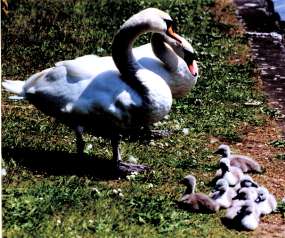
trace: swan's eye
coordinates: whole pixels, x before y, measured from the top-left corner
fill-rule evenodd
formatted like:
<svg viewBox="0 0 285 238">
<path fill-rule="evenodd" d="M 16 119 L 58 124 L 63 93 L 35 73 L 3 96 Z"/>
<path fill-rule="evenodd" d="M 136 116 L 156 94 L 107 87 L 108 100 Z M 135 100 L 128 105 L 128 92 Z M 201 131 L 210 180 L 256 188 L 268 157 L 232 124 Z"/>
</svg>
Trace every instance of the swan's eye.
<svg viewBox="0 0 285 238">
<path fill-rule="evenodd" d="M 173 21 L 168 19 L 166 19 L 164 20 L 167 26 L 167 30 L 168 29 L 171 27 L 172 29 L 173 25 Z"/>
<path fill-rule="evenodd" d="M 164 20 L 167 26 L 167 30 L 166 33 L 167 35 L 181 44 L 182 43 L 177 34 L 174 32 L 173 27 L 173 21 L 171 20 L 166 19 Z"/>
</svg>

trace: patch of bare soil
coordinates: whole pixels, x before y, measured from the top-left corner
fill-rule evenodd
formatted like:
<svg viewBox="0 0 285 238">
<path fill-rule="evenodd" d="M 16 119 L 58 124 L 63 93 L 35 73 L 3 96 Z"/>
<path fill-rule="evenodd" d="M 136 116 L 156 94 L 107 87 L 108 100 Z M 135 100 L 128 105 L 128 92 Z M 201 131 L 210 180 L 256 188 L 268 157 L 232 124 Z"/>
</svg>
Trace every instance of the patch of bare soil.
<svg viewBox="0 0 285 238">
<path fill-rule="evenodd" d="M 277 158 L 278 154 L 285 154 L 285 148 L 277 148 L 271 145 L 272 140 L 273 141 L 282 139 L 281 130 L 276 122 L 268 120 L 265 126 L 260 127 L 246 128 L 247 133 L 242 143 L 237 143 L 234 147 L 239 153 L 248 155 L 252 157 L 262 165 L 266 173 L 253 175 L 253 178 L 260 184 L 266 187 L 270 192 L 274 194 L 279 202 L 285 195 L 285 161 Z M 265 215 L 262 219 L 260 225 L 257 230 L 252 233 L 253 237 L 285 237 L 285 221 L 280 213 Z"/>
</svg>

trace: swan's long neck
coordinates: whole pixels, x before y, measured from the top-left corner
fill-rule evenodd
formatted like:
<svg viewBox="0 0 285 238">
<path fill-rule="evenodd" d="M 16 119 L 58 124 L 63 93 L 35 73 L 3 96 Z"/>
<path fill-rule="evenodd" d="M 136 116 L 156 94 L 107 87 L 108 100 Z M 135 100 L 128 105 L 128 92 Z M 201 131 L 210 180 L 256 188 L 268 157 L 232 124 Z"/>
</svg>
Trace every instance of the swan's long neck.
<svg viewBox="0 0 285 238">
<path fill-rule="evenodd" d="M 171 72 L 175 72 L 177 70 L 178 64 L 178 58 L 175 52 L 172 50 L 170 46 L 165 43 L 166 41 L 166 36 L 160 33 L 155 33 L 152 35 L 151 42 L 152 48 L 154 53 L 166 66 Z"/>
<path fill-rule="evenodd" d="M 133 55 L 132 50 L 132 46 L 135 40 L 138 36 L 146 31 L 144 25 L 139 24 L 139 25 L 130 26 L 122 27 L 118 33 L 116 35 L 113 42 L 112 49 L 112 53 L 113 59 L 116 65 L 120 72 L 123 76 L 131 76 L 135 75 L 135 74 L 140 67 L 136 61 Z"/>
<path fill-rule="evenodd" d="M 125 22 L 115 36 L 113 41 L 112 50 L 112 56 L 115 64 L 121 74 L 120 79 L 133 89 L 141 98 L 142 105 L 133 108 L 138 111 L 134 114 L 139 115 L 133 120 L 145 123 L 153 123 L 162 119 L 170 110 L 172 101 L 172 95 L 169 87 L 161 77 L 150 70 L 145 69 L 136 61 L 132 51 L 133 44 L 137 37 L 142 34 L 148 32 L 164 32 L 171 35 L 171 26 L 168 26 L 167 20 L 171 21 L 171 18 L 165 13 L 157 9 L 152 8 L 146 9 L 133 16 Z"/>
<path fill-rule="evenodd" d="M 140 23 L 139 22 L 131 24 L 130 25 L 127 21 L 121 28 L 116 35 L 113 41 L 112 50 L 112 55 L 114 62 L 121 74 L 124 81 L 141 95 L 146 95 L 148 90 L 140 81 L 138 77 L 136 77 L 136 73 L 141 67 L 136 61 L 133 54 L 132 49 L 133 44 L 136 38 L 140 35 L 151 30 L 149 25 L 144 22 Z"/>
<path fill-rule="evenodd" d="M 191 180 L 187 185 L 187 186 L 186 190 L 184 194 L 194 194 L 196 185 L 196 181 Z"/>
</svg>

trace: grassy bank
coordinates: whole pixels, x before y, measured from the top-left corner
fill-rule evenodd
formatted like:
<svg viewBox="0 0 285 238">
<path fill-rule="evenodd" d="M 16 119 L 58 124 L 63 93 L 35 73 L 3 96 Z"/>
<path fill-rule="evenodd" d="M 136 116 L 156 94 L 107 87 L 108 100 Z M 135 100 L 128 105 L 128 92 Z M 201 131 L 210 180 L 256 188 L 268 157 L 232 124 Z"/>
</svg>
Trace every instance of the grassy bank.
<svg viewBox="0 0 285 238">
<path fill-rule="evenodd" d="M 170 117 L 155 127 L 172 129 L 173 134 L 169 137 L 152 141 L 136 142 L 125 141 L 121 144 L 123 159 L 134 156 L 142 163 L 150 165 L 154 172 L 119 181 L 109 179 L 107 168 L 111 157 L 110 145 L 104 140 L 85 135 L 86 142 L 94 146 L 85 151 L 90 160 L 79 161 L 75 157 L 74 134 L 66 127 L 47 117 L 25 102 L 8 101 L 8 93 L 2 92 L 2 166 L 7 170 L 7 175 L 3 177 L 3 232 L 6 237 L 187 237 L 229 237 L 246 236 L 246 234 L 226 229 L 220 222 L 223 211 L 217 215 L 193 214 L 177 209 L 175 202 L 184 190 L 177 182 L 184 176 L 191 173 L 198 177 L 197 191 L 209 192 L 212 188 L 210 182 L 217 168 L 217 159 L 211 155 L 215 139 L 232 144 L 242 140 L 247 126 L 263 125 L 264 120 L 261 111 L 271 114 L 275 113 L 264 108 L 263 97 L 257 92 L 253 76 L 252 66 L 246 55 L 246 41 L 240 34 L 234 34 L 239 28 L 222 17 L 213 14 L 214 4 L 212 0 L 190 1 L 98 1 L 94 3 L 90 1 L 22 1 L 9 1 L 9 15 L 2 18 L 2 79 L 23 80 L 33 73 L 51 66 L 58 61 L 92 53 L 102 56 L 110 53 L 112 39 L 117 29 L 128 17 L 144 8 L 152 6 L 168 11 L 177 24 L 177 32 L 190 40 L 199 55 L 200 78 L 196 86 L 187 97 L 174 102 Z M 136 43 L 141 44 L 149 41 L 149 35 L 145 35 Z M 254 101 L 260 101 L 261 105 L 253 106 L 244 105 Z M 122 197 L 114 193 L 113 189 L 122 189 Z M 182 128 L 189 128 L 189 136 L 182 132 Z M 231 12 L 231 8 L 226 8 L 226 12 Z"/>
</svg>

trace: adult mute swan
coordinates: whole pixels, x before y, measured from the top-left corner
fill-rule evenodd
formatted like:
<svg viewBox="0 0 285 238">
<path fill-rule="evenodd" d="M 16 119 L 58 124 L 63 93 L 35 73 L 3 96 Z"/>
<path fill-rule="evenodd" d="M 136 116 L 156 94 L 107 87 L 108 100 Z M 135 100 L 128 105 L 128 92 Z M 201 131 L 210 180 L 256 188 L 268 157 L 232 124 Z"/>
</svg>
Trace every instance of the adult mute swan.
<svg viewBox="0 0 285 238">
<path fill-rule="evenodd" d="M 166 35 L 167 34 L 153 33 L 151 40 L 151 45 L 147 44 L 134 49 L 134 54 L 139 63 L 150 70 L 158 74 L 166 81 L 170 88 L 174 98 L 184 97 L 193 87 L 196 84 L 198 76 L 198 67 L 196 61 L 197 57 L 191 44 L 182 37 L 176 34 L 176 37 L 182 42 L 180 43 Z"/>
<path fill-rule="evenodd" d="M 184 38 L 176 34 L 176 38 L 180 40 L 180 42 L 162 33 L 154 33 L 151 38 L 151 43 L 146 44 L 138 47 L 133 48 L 133 54 L 137 62 L 145 68 L 146 68 L 161 76 L 169 86 L 173 97 L 178 98 L 184 97 L 193 87 L 196 84 L 198 76 L 197 56 L 191 44 Z M 112 56 L 104 57 L 104 64 L 102 68 L 102 58 L 95 55 L 84 55 L 73 60 L 58 62 L 57 65 L 71 65 L 83 67 L 92 74 L 92 72 L 97 72 L 95 73 L 104 72 L 107 68 L 110 70 L 117 70 L 117 68 L 113 61 Z"/>
<path fill-rule="evenodd" d="M 172 30 L 172 18 L 160 9 L 148 8 L 134 15 L 125 22 L 115 36 L 112 47 L 112 57 L 119 71 L 111 70 L 106 67 L 104 56 L 96 66 L 105 69 L 98 73 L 87 67 L 70 61 L 61 62 L 52 67 L 35 74 L 25 81 L 4 81 L 2 84 L 5 89 L 24 98 L 48 115 L 55 117 L 75 130 L 77 135 L 79 152 L 83 150 L 80 141 L 80 128 L 83 127 L 96 135 L 100 135 L 111 140 L 114 161 L 116 170 L 140 170 L 141 166 L 129 166 L 121 162 L 121 157 L 119 149 L 120 135 L 125 132 L 160 121 L 171 110 L 172 98 L 170 88 L 160 76 L 141 66 L 135 59 L 132 52 L 132 44 L 138 36 L 146 32 L 153 32 L 164 33 L 181 44 L 181 41 Z"/>
</svg>

